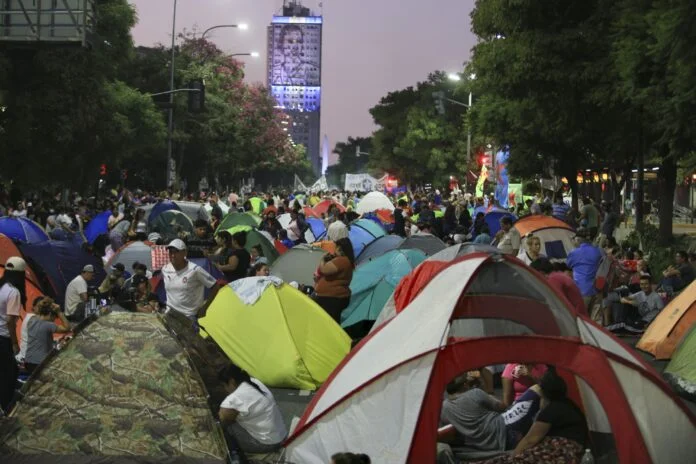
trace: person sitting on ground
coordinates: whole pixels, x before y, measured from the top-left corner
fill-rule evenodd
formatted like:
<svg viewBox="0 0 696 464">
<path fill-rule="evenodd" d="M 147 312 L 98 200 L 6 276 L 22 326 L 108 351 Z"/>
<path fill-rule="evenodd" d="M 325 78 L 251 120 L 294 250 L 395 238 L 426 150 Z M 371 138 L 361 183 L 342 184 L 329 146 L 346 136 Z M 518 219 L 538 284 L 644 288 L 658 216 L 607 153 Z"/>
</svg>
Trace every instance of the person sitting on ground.
<svg viewBox="0 0 696 464">
<path fill-rule="evenodd" d="M 31 374 L 53 349 L 53 333 L 65 333 L 71 331 L 70 324 L 58 305 L 54 302 L 52 298 L 46 297 L 37 304 L 35 316 L 30 319 L 27 324 L 27 346 L 25 358 L 25 369 Z M 61 322 L 59 326 L 53 322 L 57 317 Z"/>
<path fill-rule="evenodd" d="M 579 407 L 572 402 L 567 396 L 567 386 L 565 382 L 553 369 L 549 369 L 541 379 L 539 384 L 542 397 L 542 404 L 541 409 L 529 431 L 516 446 L 513 453 L 486 461 L 481 464 L 510 464 L 532 462 L 578 464 L 582 456 L 588 436 L 588 430 L 585 417 Z"/>
<path fill-rule="evenodd" d="M 696 271 L 688 260 L 688 255 L 686 251 L 678 251 L 675 256 L 675 264 L 668 267 L 663 273 L 663 278 L 660 285 L 667 293 L 679 292 L 688 286 L 696 277 Z"/>
<path fill-rule="evenodd" d="M 518 256 L 521 243 L 520 233 L 513 226 L 513 219 L 509 216 L 505 216 L 500 219 L 501 230 L 496 235 L 495 239 L 497 243 L 497 247 L 500 251 L 502 253 L 514 256 Z"/>
<path fill-rule="evenodd" d="M 575 309 L 578 314 L 588 315 L 582 295 L 577 285 L 572 278 L 572 274 L 564 263 L 552 264 L 550 260 L 545 257 L 541 257 L 531 263 L 530 267 L 543 274 L 547 279 L 549 285 L 562 294 Z"/>
<path fill-rule="evenodd" d="M 252 272 L 253 272 L 252 276 L 259 277 L 268 277 L 270 274 L 270 268 L 267 263 L 263 262 L 257 262 L 252 268 Z"/>
<path fill-rule="evenodd" d="M 635 328 L 642 329 L 655 319 L 655 318 L 664 307 L 664 303 L 661 297 L 652 288 L 652 280 L 650 275 L 645 274 L 640 277 L 640 291 L 620 299 L 620 303 L 636 309 L 630 313 L 625 311 L 627 307 L 623 306 L 623 314 L 618 315 L 614 315 L 614 322 L 626 322 L 630 324 Z"/>
<path fill-rule="evenodd" d="M 371 461 L 368 455 L 359 453 L 342 452 L 344 453 L 337 453 L 331 456 L 331 464 L 371 464 Z"/>
<path fill-rule="evenodd" d="M 336 255 L 326 253 L 317 270 L 317 275 L 315 279 L 315 300 L 336 322 L 340 322 L 341 312 L 349 305 L 351 294 L 350 284 L 352 279 L 355 260 L 352 244 L 347 237 L 336 241 Z"/>
<path fill-rule="evenodd" d="M 270 453 L 280 449 L 288 433 L 280 410 L 270 390 L 258 380 L 250 377 L 245 371 L 234 365 L 229 365 L 220 372 L 219 379 L 223 384 L 228 394 L 221 404 L 219 411 L 219 418 L 233 442 L 233 446 L 244 453 Z"/>
<path fill-rule="evenodd" d="M 280 230 L 279 230 L 277 235 L 278 239 L 285 247 L 289 249 L 293 248 L 296 245 L 293 241 L 288 238 L 288 233 L 286 230 L 282 229 Z"/>
<path fill-rule="evenodd" d="M 133 295 L 133 308 L 135 312 L 144 313 L 154 313 L 160 310 L 160 301 L 156 294 L 152 293 L 151 290 L 149 280 L 143 275 L 138 274 L 133 277 L 132 282 L 132 286 L 135 291 Z"/>
<path fill-rule="evenodd" d="M 474 244 L 481 244 L 490 245 L 492 241 L 490 234 L 490 230 L 488 225 L 484 223 L 479 230 L 480 231 L 473 241 Z"/>
<path fill-rule="evenodd" d="M 502 403 L 505 407 L 509 407 L 523 395 L 529 387 L 537 383 L 541 377 L 547 370 L 546 366 L 542 364 L 532 365 L 511 363 L 507 364 L 501 376 L 503 389 Z"/>
<path fill-rule="evenodd" d="M 98 288 L 98 291 L 101 297 L 110 301 L 115 301 L 118 297 L 120 292 L 123 290 L 127 276 L 126 274 L 125 267 L 122 263 L 117 263 L 111 266 L 111 271 L 102 282 Z"/>
<path fill-rule="evenodd" d="M 539 237 L 529 233 L 525 242 L 525 249 L 521 250 L 517 257 L 526 264 L 529 265 L 534 261 L 539 258 L 544 256 L 541 252 L 541 241 Z"/>
<path fill-rule="evenodd" d="M 90 265 L 85 265 L 82 270 L 81 274 L 75 277 L 67 286 L 65 294 L 65 313 L 68 319 L 72 322 L 81 322 L 85 317 L 85 310 L 88 299 L 88 282 L 92 281 L 95 273 L 94 266 Z"/>
<path fill-rule="evenodd" d="M 250 254 L 250 266 L 252 267 L 264 257 L 263 248 L 259 245 L 255 245 L 251 247 Z"/>
</svg>

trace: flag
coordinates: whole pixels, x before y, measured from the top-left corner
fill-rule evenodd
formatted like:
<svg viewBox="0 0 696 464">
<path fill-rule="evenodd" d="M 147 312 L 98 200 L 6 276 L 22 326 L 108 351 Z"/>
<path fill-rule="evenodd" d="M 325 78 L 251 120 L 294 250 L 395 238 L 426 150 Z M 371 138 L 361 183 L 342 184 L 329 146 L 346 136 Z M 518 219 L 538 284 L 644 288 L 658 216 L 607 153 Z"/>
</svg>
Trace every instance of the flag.
<svg viewBox="0 0 696 464">
<path fill-rule="evenodd" d="M 308 189 L 298 176 L 295 173 L 294 181 L 294 185 L 293 190 L 296 192 L 304 192 L 308 191 Z"/>
<path fill-rule="evenodd" d="M 481 169 L 481 173 L 478 178 L 478 180 L 476 186 L 476 197 L 483 197 L 484 186 L 486 179 L 487 181 L 488 173 L 488 169 L 486 165 L 484 164 Z"/>
</svg>

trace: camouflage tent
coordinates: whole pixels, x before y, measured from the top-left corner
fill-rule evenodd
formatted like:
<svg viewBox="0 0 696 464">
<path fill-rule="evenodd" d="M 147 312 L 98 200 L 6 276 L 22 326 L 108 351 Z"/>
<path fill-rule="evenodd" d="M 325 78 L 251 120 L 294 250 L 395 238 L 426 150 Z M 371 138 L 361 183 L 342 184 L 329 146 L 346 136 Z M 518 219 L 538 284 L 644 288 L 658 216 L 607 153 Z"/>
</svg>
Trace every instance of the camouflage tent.
<svg viewBox="0 0 696 464">
<path fill-rule="evenodd" d="M 158 462 L 219 463 L 228 460 L 228 452 L 222 430 L 211 414 L 204 385 L 196 369 L 192 367 L 187 352 L 160 315 L 133 313 L 114 313 L 98 319 L 88 325 L 58 354 L 48 359 L 23 388 L 23 396 L 0 431 L 0 455 L 9 462 Z"/>
</svg>

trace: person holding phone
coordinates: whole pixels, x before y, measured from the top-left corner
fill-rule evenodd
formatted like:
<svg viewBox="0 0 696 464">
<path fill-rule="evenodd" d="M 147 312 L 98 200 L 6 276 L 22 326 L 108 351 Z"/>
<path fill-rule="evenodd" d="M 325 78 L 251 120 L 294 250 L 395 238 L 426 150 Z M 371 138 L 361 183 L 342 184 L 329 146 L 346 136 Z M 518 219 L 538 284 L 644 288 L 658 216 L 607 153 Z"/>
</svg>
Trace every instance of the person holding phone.
<svg viewBox="0 0 696 464">
<path fill-rule="evenodd" d="M 352 244 L 348 238 L 343 238 L 336 241 L 336 254 L 326 254 L 317 269 L 315 280 L 315 301 L 339 324 L 341 312 L 349 305 L 351 295 L 350 284 L 352 279 L 355 259 Z"/>
<path fill-rule="evenodd" d="M 53 349 L 53 334 L 71 332 L 70 324 L 62 311 L 52 298 L 46 297 L 40 301 L 35 309 L 36 313 L 27 323 L 27 347 L 25 359 L 25 367 L 28 372 L 32 373 L 50 353 Z M 60 319 L 60 325 L 54 322 L 56 318 Z"/>
</svg>

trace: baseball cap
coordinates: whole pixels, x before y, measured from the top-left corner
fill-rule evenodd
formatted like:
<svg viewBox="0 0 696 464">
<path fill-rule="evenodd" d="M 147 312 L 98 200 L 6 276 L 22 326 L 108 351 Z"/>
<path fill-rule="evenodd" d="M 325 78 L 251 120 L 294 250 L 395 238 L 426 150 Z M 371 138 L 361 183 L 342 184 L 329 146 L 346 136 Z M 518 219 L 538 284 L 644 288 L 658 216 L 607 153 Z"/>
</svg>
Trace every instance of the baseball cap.
<svg viewBox="0 0 696 464">
<path fill-rule="evenodd" d="M 24 272 L 26 268 L 26 264 L 25 260 L 20 257 L 11 257 L 6 260 L 5 269 L 13 271 Z"/>
<path fill-rule="evenodd" d="M 168 249 L 173 248 L 180 251 L 186 250 L 186 244 L 180 239 L 173 239 L 167 246 Z"/>
<path fill-rule="evenodd" d="M 89 265 L 85 265 L 82 270 L 83 274 L 85 272 L 91 272 L 91 273 L 95 272 L 94 267 L 95 266 L 91 265 L 87 264 Z"/>
</svg>

